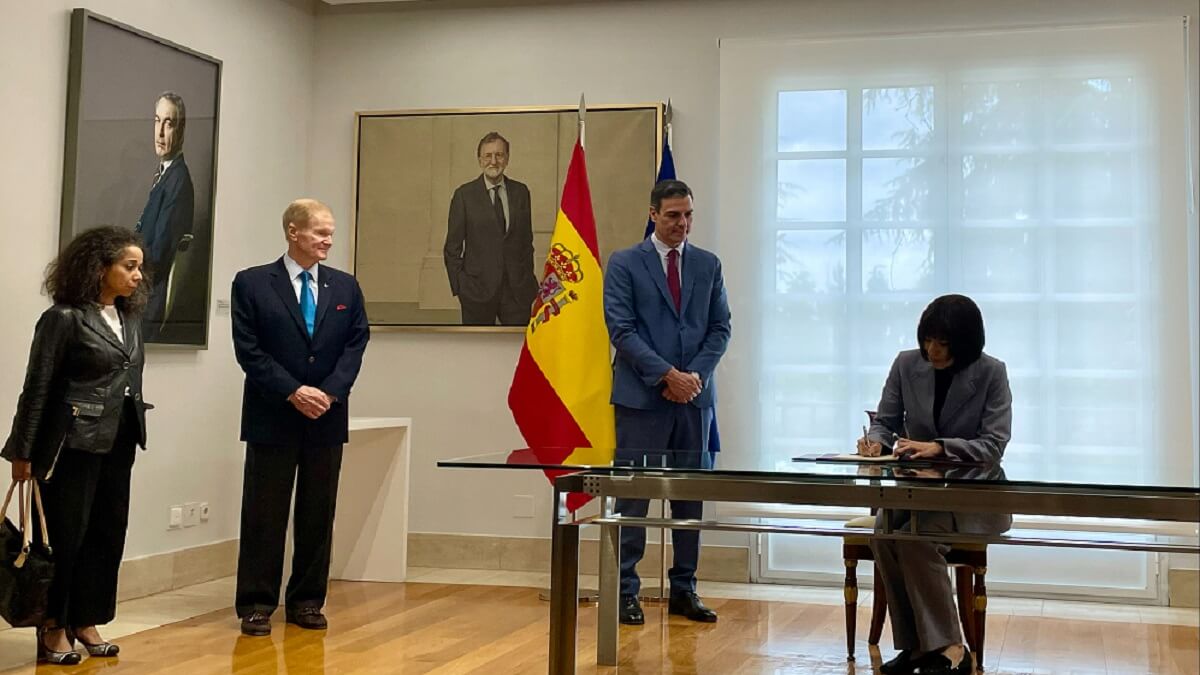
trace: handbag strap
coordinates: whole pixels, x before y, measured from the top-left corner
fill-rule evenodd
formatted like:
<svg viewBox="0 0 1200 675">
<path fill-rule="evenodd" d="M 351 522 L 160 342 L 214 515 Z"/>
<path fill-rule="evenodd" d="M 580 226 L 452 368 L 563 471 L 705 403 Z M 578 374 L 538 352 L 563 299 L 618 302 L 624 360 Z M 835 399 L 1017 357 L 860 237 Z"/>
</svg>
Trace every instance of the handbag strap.
<svg viewBox="0 0 1200 675">
<path fill-rule="evenodd" d="M 10 484 L 5 497 L 2 508 L 0 508 L 0 519 L 7 517 L 7 510 L 11 500 L 14 491 L 20 481 L 13 480 Z"/>
<path fill-rule="evenodd" d="M 47 554 L 52 554 L 52 550 L 49 541 L 46 519 L 40 491 L 40 486 L 36 480 L 31 480 L 33 500 L 36 508 L 39 519 L 41 538 L 42 544 Z"/>
<path fill-rule="evenodd" d="M 32 499 L 32 490 L 27 494 L 25 490 L 25 481 L 20 481 L 20 485 L 18 490 L 21 522 L 19 526 L 22 534 L 22 549 L 12 565 L 17 569 L 22 568 L 31 549 L 32 509 L 32 504 L 27 502 Z"/>
</svg>

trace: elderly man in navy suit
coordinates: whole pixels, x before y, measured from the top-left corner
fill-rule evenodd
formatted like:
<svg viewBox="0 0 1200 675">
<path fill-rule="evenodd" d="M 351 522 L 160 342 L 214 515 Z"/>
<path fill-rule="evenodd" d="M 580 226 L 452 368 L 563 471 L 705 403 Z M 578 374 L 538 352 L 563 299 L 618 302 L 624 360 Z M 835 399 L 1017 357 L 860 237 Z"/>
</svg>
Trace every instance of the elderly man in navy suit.
<svg viewBox="0 0 1200 675">
<path fill-rule="evenodd" d="M 241 437 L 246 443 L 240 542 L 235 608 L 245 635 L 269 635 L 271 614 L 278 607 L 289 505 L 295 483 L 294 552 L 285 600 L 287 621 L 308 629 L 323 629 L 328 626 L 322 611 L 328 585 L 333 523 L 343 444 L 348 440 L 349 398 L 370 335 L 361 289 L 353 276 L 322 264 L 332 244 L 335 225 L 330 208 L 315 200 L 301 198 L 288 206 L 282 218 L 288 253 L 274 262 L 238 272 L 232 286 L 233 341 L 237 360 L 246 374 L 243 397 Z"/>
<path fill-rule="evenodd" d="M 185 236 L 192 234 L 194 213 L 194 188 L 182 151 L 186 125 L 186 109 L 183 99 L 175 92 L 165 91 L 156 100 L 154 116 L 154 143 L 158 164 L 144 210 L 134 228 L 144 239 L 145 263 L 151 278 L 150 298 L 143 321 L 144 338 L 152 342 L 167 319 L 168 282 L 176 251 Z"/>
<path fill-rule="evenodd" d="M 730 313 L 718 257 L 686 241 L 693 223 L 693 195 L 683 181 L 663 180 L 651 190 L 650 216 L 654 223 L 654 234 L 635 246 L 611 254 L 605 278 L 604 305 L 609 336 L 616 351 L 611 402 L 615 407 L 617 445 L 621 448 L 664 451 L 652 454 L 680 468 L 712 468 L 708 437 L 715 403 L 715 370 L 731 336 Z M 673 530 L 674 565 L 670 570 L 670 612 L 696 621 L 715 622 L 718 616 L 697 598 L 695 574 L 699 553 L 699 531 Z M 638 597 L 640 581 L 635 568 L 645 549 L 645 528 L 621 528 L 620 623 L 636 625 L 645 623 Z M 672 518 L 700 519 L 703 502 L 671 501 Z M 648 508 L 647 500 L 618 498 L 615 509 L 624 516 L 646 516 Z"/>
</svg>

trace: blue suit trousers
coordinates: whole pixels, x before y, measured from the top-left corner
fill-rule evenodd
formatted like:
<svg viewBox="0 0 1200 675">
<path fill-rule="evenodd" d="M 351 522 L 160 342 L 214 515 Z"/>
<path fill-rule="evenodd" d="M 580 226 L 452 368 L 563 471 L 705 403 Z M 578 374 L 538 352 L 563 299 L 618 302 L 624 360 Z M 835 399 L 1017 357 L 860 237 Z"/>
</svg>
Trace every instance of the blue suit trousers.
<svg viewBox="0 0 1200 675">
<path fill-rule="evenodd" d="M 713 416 L 713 408 L 698 408 L 689 404 L 672 404 L 669 408 L 661 410 L 642 410 L 616 405 L 615 410 L 618 457 L 645 465 L 708 469 L 713 468 L 713 454 L 707 451 L 709 432 Z M 699 530 L 672 530 L 673 564 L 668 573 L 671 596 L 695 591 L 700 535 Z M 644 555 L 646 536 L 643 527 L 622 527 L 620 539 L 620 594 L 637 595 L 640 590 L 640 580 L 635 567 Z M 672 519 L 701 519 L 704 502 L 671 500 Z M 644 499 L 616 499 L 615 511 L 625 516 L 644 517 L 648 513 L 649 501 Z M 641 457 L 638 461 L 639 450 L 645 450 Z"/>
</svg>

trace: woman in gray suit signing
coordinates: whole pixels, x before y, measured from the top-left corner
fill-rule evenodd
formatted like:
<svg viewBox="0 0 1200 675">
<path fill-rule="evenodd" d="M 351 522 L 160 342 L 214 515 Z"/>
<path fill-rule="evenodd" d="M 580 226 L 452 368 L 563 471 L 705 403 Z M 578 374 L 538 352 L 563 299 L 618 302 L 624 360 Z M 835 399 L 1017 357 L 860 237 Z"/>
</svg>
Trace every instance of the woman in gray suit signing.
<svg viewBox="0 0 1200 675">
<path fill-rule="evenodd" d="M 1011 394 L 1004 362 L 983 353 L 985 334 L 981 311 L 971 299 L 961 295 L 945 295 L 934 300 L 922 313 L 917 332 L 919 349 L 902 351 L 896 358 L 886 381 L 874 420 L 865 437 L 858 440 L 858 453 L 876 457 L 886 447 L 905 458 L 998 465 L 1011 435 Z M 880 669 L 886 675 L 902 675 L 910 673 L 967 675 L 973 671 L 973 659 L 963 643 L 954 597 L 943 556 L 949 547 L 937 542 L 872 539 L 871 548 L 882 577 L 891 619 L 894 646 L 901 651 Z M 1008 514 L 890 511 L 892 529 L 907 527 L 916 514 L 918 528 L 922 533 L 954 532 L 995 535 L 1010 529 L 1012 518 Z M 878 529 L 885 514 L 879 513 Z"/>
</svg>

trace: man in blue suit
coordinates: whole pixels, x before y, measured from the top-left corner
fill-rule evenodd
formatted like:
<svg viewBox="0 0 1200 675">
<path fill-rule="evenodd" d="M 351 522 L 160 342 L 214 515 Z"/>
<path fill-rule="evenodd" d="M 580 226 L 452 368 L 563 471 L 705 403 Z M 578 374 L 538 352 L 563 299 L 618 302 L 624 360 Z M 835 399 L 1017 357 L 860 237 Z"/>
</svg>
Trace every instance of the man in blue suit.
<svg viewBox="0 0 1200 675">
<path fill-rule="evenodd" d="M 663 459 L 678 468 L 712 468 L 708 437 L 715 403 L 715 369 L 726 348 L 731 335 L 730 314 L 718 257 L 687 242 L 693 220 L 693 197 L 689 186 L 678 180 L 664 180 L 655 185 L 650 196 L 650 215 L 655 232 L 640 244 L 611 254 L 605 278 L 604 305 L 608 331 L 616 352 L 611 401 L 614 405 L 618 448 L 665 451 L 652 453 L 656 462 Z M 670 570 L 670 612 L 696 621 L 715 622 L 717 615 L 697 597 L 695 574 L 699 553 L 699 531 L 673 530 L 674 565 Z M 620 622 L 637 626 L 645 620 L 638 598 L 640 580 L 635 569 L 645 549 L 645 528 L 621 528 Z M 673 519 L 701 519 L 703 502 L 671 501 Z M 649 501 L 637 499 L 617 499 L 616 511 L 627 516 L 646 516 Z"/>
<path fill-rule="evenodd" d="M 151 280 L 150 299 L 143 318 L 144 339 L 154 341 L 167 319 L 168 283 L 176 252 L 185 235 L 192 235 L 194 211 L 194 192 L 189 170 L 182 153 L 186 124 L 186 110 L 183 98 L 171 91 L 165 91 L 156 101 L 154 119 L 154 142 L 158 164 L 143 212 L 134 229 L 143 236 L 145 247 L 145 267 L 149 270 Z"/>
<path fill-rule="evenodd" d="M 329 208 L 317 200 L 303 199 L 293 202 L 283 214 L 283 226 L 288 245 L 287 253 L 276 262 L 240 271 L 234 279 L 232 293 L 233 342 L 237 359 L 245 374 L 240 438 L 246 443 L 239 554 L 235 608 L 245 635 L 269 635 L 271 613 L 278 607 L 289 506 L 294 482 L 296 488 L 293 562 L 285 599 L 287 621 L 308 629 L 324 629 L 328 625 L 321 611 L 327 592 L 334 515 L 343 444 L 348 440 L 349 398 L 370 335 L 361 289 L 353 276 L 325 265 L 336 224 Z"/>
</svg>

